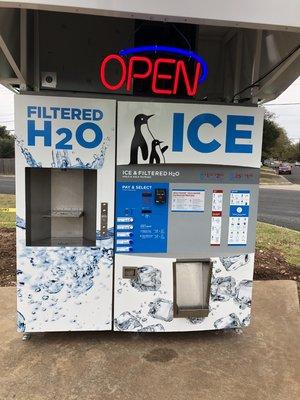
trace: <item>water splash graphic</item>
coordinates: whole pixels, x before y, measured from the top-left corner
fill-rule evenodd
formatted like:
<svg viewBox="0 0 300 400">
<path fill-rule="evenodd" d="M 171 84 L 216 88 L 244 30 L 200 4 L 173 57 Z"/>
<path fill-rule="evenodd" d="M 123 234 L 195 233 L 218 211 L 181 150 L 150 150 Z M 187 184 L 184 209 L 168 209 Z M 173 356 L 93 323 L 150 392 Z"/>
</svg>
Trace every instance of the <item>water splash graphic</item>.
<svg viewBox="0 0 300 400">
<path fill-rule="evenodd" d="M 23 309 L 23 302 L 26 307 L 26 320 L 31 327 L 43 323 L 49 323 L 67 318 L 71 316 L 69 323 L 79 329 L 77 318 L 76 308 L 74 308 L 71 314 L 67 315 L 63 312 L 63 305 L 66 305 L 71 301 L 80 306 L 86 295 L 94 286 L 95 280 L 102 276 L 101 281 L 106 279 L 107 275 L 112 268 L 113 258 L 113 238 L 101 241 L 98 246 L 92 247 L 53 247 L 49 248 L 45 247 L 23 247 L 19 246 L 18 269 L 17 273 L 18 277 L 17 292 L 19 306 Z M 95 294 L 95 301 L 99 302 L 99 294 Z M 104 284 L 100 283 L 103 287 L 106 291 Z"/>
<path fill-rule="evenodd" d="M 51 168 L 63 168 L 94 169 L 101 169 L 104 163 L 105 159 L 105 155 L 109 145 L 110 140 L 107 136 L 103 141 L 101 145 L 99 154 L 93 154 L 93 161 L 85 163 L 78 157 L 75 158 L 75 162 L 72 162 L 70 157 L 73 153 L 73 151 L 67 150 L 52 150 L 52 159 Z M 34 168 L 42 168 L 42 163 L 36 160 L 35 159 L 32 154 L 24 144 L 24 141 L 20 139 L 16 136 L 14 136 L 16 143 L 24 157 L 26 162 L 29 167 Z"/>
<path fill-rule="evenodd" d="M 97 230 L 96 233 L 96 240 L 103 240 L 110 239 L 114 237 L 114 227 L 110 227 L 112 228 L 107 229 L 107 233 L 105 235 L 101 235 L 101 234 L 100 230 Z"/>
<path fill-rule="evenodd" d="M 18 138 L 16 137 L 18 136 L 14 136 L 15 140 L 16 143 L 24 157 L 28 166 L 29 166 L 32 168 L 38 168 L 42 167 L 42 163 L 35 160 L 32 155 L 29 151 L 24 145 L 24 141 Z"/>
<path fill-rule="evenodd" d="M 18 332 L 25 332 L 26 330 L 25 318 L 24 317 L 18 310 L 17 312 L 17 328 Z"/>
<path fill-rule="evenodd" d="M 16 216 L 16 227 L 23 229 L 26 229 L 26 225 L 25 220 L 17 215 Z"/>
</svg>

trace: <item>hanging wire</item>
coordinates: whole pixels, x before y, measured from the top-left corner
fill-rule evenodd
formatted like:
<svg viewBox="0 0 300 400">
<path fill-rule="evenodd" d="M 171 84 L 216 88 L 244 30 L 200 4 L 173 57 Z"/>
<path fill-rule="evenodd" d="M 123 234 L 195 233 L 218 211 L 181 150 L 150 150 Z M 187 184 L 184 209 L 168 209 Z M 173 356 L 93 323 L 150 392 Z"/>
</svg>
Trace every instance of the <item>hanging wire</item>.
<svg viewBox="0 0 300 400">
<path fill-rule="evenodd" d="M 138 27 L 134 30 L 134 34 L 138 32 L 142 27 L 145 23 L 146 22 L 142 22 L 139 26 L 140 27 Z"/>
<path fill-rule="evenodd" d="M 293 55 L 300 47 L 300 45 L 297 45 L 290 53 L 283 58 L 277 63 L 268 71 L 265 73 L 254 82 L 233 95 L 231 102 L 234 102 L 236 96 L 238 96 L 247 90 L 248 90 L 255 87 L 259 87 L 259 85 L 258 84 L 275 70 Z"/>
<path fill-rule="evenodd" d="M 192 49 L 190 43 L 187 38 L 176 26 L 176 25 L 172 23 L 173 28 L 175 29 L 180 36 L 184 39 L 188 46 L 190 51 L 192 51 Z"/>
</svg>

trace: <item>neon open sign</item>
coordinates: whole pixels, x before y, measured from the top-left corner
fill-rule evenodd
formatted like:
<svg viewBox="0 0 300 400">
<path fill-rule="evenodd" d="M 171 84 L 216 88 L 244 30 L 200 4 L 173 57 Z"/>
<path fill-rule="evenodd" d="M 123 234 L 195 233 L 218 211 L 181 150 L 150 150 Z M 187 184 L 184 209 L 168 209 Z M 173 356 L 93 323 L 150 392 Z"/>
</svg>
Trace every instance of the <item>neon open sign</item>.
<svg viewBox="0 0 300 400">
<path fill-rule="evenodd" d="M 122 88 L 129 92 L 132 90 L 133 81 L 137 79 L 151 79 L 151 89 L 153 93 L 164 95 L 177 95 L 180 80 L 184 85 L 186 92 L 190 97 L 196 94 L 198 86 L 206 79 L 207 73 L 207 67 L 205 61 L 198 55 L 194 52 L 178 48 L 166 46 L 142 46 L 119 51 L 119 54 L 111 54 L 105 57 L 100 65 L 100 81 L 104 87 L 112 91 L 116 91 Z M 173 58 L 167 57 L 158 58 L 154 61 L 144 55 L 136 55 L 147 52 L 164 53 L 180 55 L 186 59 L 177 60 Z M 112 63 L 117 63 L 120 68 L 120 74 L 117 82 L 111 83 L 109 80 L 109 72 Z M 186 61 L 192 59 L 196 61 L 195 69 L 192 75 L 188 73 Z M 161 73 L 165 65 L 174 66 L 172 74 Z M 168 89 L 163 87 L 163 83 L 167 81 L 170 84 Z M 143 68 L 143 72 L 137 72 L 137 67 L 139 71 Z M 129 56 L 126 60 L 124 56 Z"/>
</svg>

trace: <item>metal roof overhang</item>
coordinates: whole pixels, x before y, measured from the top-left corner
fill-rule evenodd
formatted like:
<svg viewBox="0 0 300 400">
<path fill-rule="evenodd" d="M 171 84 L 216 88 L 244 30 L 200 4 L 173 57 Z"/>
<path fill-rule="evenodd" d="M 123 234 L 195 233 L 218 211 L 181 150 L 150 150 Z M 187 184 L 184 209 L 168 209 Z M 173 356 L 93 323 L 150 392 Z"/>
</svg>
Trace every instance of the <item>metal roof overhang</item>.
<svg viewBox="0 0 300 400">
<path fill-rule="evenodd" d="M 14 0 L 8 1 L 0 0 L 0 6 L 5 7 L 44 10 L 98 15 L 157 20 L 169 22 L 177 22 L 251 28 L 256 29 L 271 29 L 289 31 L 300 31 L 300 5 L 299 0 L 288 0 L 283 4 L 282 0 L 253 0 L 249 1 L 233 0 L 166 0 L 168 1 L 154 0 L 149 1 L 141 0 L 90 0 L 86 2 L 82 2 L 82 0 L 44 0 L 36 1 L 28 0 L 22 1 Z"/>
<path fill-rule="evenodd" d="M 13 90 L 26 89 L 27 80 L 27 10 L 45 10 L 84 14 L 110 16 L 151 20 L 159 20 L 167 22 L 180 22 L 197 24 L 207 28 L 210 35 L 221 26 L 229 28 L 224 36 L 224 44 L 235 35 L 241 38 L 243 30 L 246 28 L 256 32 L 254 42 L 249 44 L 254 48 L 254 53 L 249 60 L 252 70 L 252 77 L 248 85 L 238 83 L 240 76 L 238 69 L 242 69 L 242 59 L 248 56 L 242 51 L 245 44 L 242 39 L 237 41 L 237 46 L 233 61 L 236 69 L 234 86 L 237 96 L 231 100 L 235 102 L 244 91 L 248 91 L 253 101 L 266 101 L 276 98 L 300 75 L 300 0 L 287 0 L 283 8 L 282 0 L 252 0 L 241 5 L 241 0 L 229 0 L 225 1 L 215 0 L 204 1 L 196 0 L 188 0 L 184 2 L 177 0 L 168 1 L 154 0 L 149 1 L 135 0 L 129 0 L 125 2 L 121 0 L 91 0 L 82 8 L 82 0 L 75 0 L 5 1 L 0 0 L 0 83 Z"/>
</svg>

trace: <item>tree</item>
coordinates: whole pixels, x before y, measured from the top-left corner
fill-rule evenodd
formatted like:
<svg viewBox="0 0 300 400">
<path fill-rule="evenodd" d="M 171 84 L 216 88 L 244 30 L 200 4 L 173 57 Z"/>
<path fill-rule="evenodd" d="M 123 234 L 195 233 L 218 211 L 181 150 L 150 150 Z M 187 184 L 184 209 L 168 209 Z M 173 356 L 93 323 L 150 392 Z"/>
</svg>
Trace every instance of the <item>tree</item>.
<svg viewBox="0 0 300 400">
<path fill-rule="evenodd" d="M 283 128 L 279 128 L 279 135 L 271 149 L 271 153 L 273 157 L 274 158 L 278 160 L 285 161 L 290 161 L 292 157 L 293 150 L 293 146 L 286 133 L 284 129 Z"/>
<path fill-rule="evenodd" d="M 262 159 L 266 159 L 274 157 L 273 156 L 272 151 L 274 144 L 275 146 L 276 141 L 280 135 L 280 128 L 278 124 L 274 121 L 275 115 L 265 110 L 265 113 L 263 129 L 262 153 Z"/>
<path fill-rule="evenodd" d="M 5 126 L 0 126 L 0 158 L 13 158 L 14 156 L 14 139 L 12 135 L 10 133 Z"/>
<path fill-rule="evenodd" d="M 300 161 L 300 141 L 299 139 L 298 143 L 296 143 L 292 144 L 291 159 L 293 161 Z"/>
<path fill-rule="evenodd" d="M 262 155 L 262 159 L 272 158 L 277 160 L 284 161 L 293 161 L 295 156 L 295 148 L 294 146 L 288 137 L 286 132 L 275 120 L 275 115 L 267 110 L 265 113 L 263 131 Z"/>
<path fill-rule="evenodd" d="M 10 139 L 11 137 L 10 133 L 7 129 L 6 126 L 0 126 L 0 139 Z"/>
</svg>

